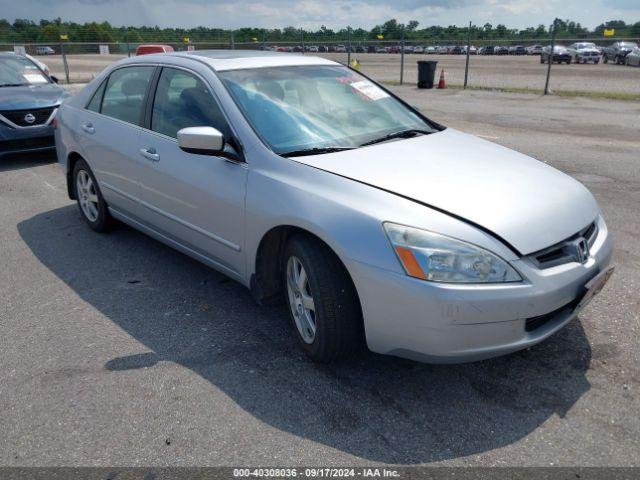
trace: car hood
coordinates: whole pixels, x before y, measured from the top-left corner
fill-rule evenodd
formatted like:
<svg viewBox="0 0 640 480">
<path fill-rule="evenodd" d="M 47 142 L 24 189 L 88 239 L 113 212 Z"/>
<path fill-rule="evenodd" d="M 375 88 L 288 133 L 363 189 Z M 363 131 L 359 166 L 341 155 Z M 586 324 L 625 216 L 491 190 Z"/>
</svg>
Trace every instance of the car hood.
<svg viewBox="0 0 640 480">
<path fill-rule="evenodd" d="M 70 95 L 63 88 L 55 84 L 44 84 L 40 85 L 35 85 L 15 87 L 0 87 L 0 110 L 22 110 L 48 107 L 59 104 L 65 98 Z"/>
<path fill-rule="evenodd" d="M 599 215 L 599 207 L 590 192 L 580 183 L 569 176 L 535 159 L 498 145 L 452 129 L 447 129 L 439 133 L 383 143 L 357 149 L 315 156 L 295 157 L 296 161 L 403 196 L 471 222 L 491 231 L 522 254 L 528 254 L 550 246 L 569 237 L 590 224 Z"/>
</svg>

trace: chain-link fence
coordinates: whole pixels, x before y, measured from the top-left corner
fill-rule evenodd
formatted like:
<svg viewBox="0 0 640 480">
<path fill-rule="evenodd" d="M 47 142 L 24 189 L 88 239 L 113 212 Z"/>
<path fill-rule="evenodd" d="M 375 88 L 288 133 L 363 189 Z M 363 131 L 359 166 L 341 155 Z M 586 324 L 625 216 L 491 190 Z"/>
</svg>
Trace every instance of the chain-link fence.
<svg viewBox="0 0 640 480">
<path fill-rule="evenodd" d="M 298 38 L 265 32 L 248 38 L 230 31 L 208 38 L 154 38 L 153 43 L 168 45 L 175 50 L 236 49 L 271 50 L 321 56 L 346 64 L 355 64 L 364 73 L 379 81 L 389 84 L 417 84 L 418 77 L 417 60 L 438 61 L 436 83 L 442 70 L 448 87 L 491 89 L 539 92 L 544 91 L 549 71 L 548 64 L 543 64 L 540 52 L 552 42 L 549 36 L 519 39 L 439 37 L 417 38 L 405 34 L 404 30 L 382 33 L 372 40 L 370 32 L 360 33 L 347 28 L 330 35 L 305 35 L 301 30 Z M 612 44 L 621 41 L 640 43 L 640 39 L 628 38 L 594 38 L 583 37 L 557 39 L 554 44 L 568 47 L 575 43 L 594 43 L 598 49 L 597 62 L 579 63 L 572 57 L 569 64 L 554 64 L 549 77 L 549 90 L 571 92 L 623 98 L 640 98 L 640 69 L 618 65 L 608 52 Z M 98 43 L 60 42 L 58 43 L 0 44 L 0 51 L 13 50 L 31 55 L 47 66 L 51 73 L 64 83 L 83 83 L 89 81 L 109 64 L 121 58 L 135 55 L 140 42 Z"/>
</svg>

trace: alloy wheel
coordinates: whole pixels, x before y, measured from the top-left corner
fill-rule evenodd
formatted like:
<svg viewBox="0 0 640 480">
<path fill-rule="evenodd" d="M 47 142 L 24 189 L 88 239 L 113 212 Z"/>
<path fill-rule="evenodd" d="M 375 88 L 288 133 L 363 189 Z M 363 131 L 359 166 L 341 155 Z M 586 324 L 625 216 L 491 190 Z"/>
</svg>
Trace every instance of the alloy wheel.
<svg viewBox="0 0 640 480">
<path fill-rule="evenodd" d="M 307 274 L 299 258 L 292 256 L 288 259 L 286 268 L 287 290 L 290 308 L 297 328 L 304 342 L 308 344 L 313 343 L 316 333 L 316 316 L 314 300 L 310 288 Z"/>
<path fill-rule="evenodd" d="M 99 202 L 95 186 L 91 177 L 85 170 L 79 170 L 77 174 L 76 185 L 76 195 L 82 211 L 86 217 L 90 222 L 94 222 L 98 219 L 99 213 Z"/>
</svg>

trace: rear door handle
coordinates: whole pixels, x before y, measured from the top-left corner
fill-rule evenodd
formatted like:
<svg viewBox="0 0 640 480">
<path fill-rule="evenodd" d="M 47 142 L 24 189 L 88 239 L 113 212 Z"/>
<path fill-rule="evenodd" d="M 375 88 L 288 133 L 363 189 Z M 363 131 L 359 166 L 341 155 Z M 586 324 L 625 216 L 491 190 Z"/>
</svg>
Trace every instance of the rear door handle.
<svg viewBox="0 0 640 480">
<path fill-rule="evenodd" d="M 142 148 L 141 147 L 140 152 L 141 155 L 149 160 L 156 162 L 160 160 L 160 156 L 156 151 L 154 148 Z"/>
<path fill-rule="evenodd" d="M 89 124 L 84 124 L 83 123 L 82 128 L 86 133 L 93 134 L 95 133 L 95 129 L 91 123 L 87 123 Z"/>
</svg>

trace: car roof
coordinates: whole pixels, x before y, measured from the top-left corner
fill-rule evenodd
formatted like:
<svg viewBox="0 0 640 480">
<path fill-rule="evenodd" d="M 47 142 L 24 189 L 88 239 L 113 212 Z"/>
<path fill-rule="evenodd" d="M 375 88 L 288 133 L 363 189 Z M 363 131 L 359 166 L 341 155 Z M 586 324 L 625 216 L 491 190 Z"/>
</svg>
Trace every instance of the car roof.
<svg viewBox="0 0 640 480">
<path fill-rule="evenodd" d="M 269 51 L 249 50 L 200 50 L 198 51 L 175 52 L 153 55 L 145 55 L 145 60 L 152 61 L 162 57 L 170 56 L 186 58 L 196 58 L 210 65 L 214 70 L 219 71 L 243 69 L 288 66 L 321 65 L 341 65 L 338 63 L 324 58 L 313 56 L 300 54 Z"/>
</svg>

